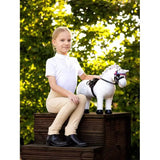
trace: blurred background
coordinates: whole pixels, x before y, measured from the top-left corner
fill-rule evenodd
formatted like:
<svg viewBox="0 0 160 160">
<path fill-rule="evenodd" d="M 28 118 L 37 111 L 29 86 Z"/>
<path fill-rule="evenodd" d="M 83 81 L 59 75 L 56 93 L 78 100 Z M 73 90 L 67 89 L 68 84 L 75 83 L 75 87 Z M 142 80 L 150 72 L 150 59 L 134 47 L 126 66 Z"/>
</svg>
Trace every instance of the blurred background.
<svg viewBox="0 0 160 160">
<path fill-rule="evenodd" d="M 130 70 L 127 74 L 127 86 L 124 88 L 117 87 L 112 104 L 113 112 L 131 112 L 131 153 L 132 160 L 139 160 L 139 140 L 140 112 L 139 114 L 140 100 L 139 82 L 140 76 L 140 0 L 37 0 L 21 0 L 20 3 L 20 132 L 21 144 L 33 143 L 34 139 L 33 129 L 34 131 L 34 113 L 38 113 L 47 112 L 45 102 L 50 89 L 47 78 L 45 76 L 45 70 L 46 60 L 55 54 L 52 47 L 51 40 L 52 34 L 55 29 L 60 26 L 67 26 L 72 32 L 72 48 L 70 51 L 70 56 L 76 57 L 84 71 L 88 74 L 93 74 L 100 75 L 105 69 L 107 67 L 115 63 L 121 66 L 121 68 Z M 94 98 L 91 102 L 91 111 L 96 111 L 96 101 Z"/>
</svg>

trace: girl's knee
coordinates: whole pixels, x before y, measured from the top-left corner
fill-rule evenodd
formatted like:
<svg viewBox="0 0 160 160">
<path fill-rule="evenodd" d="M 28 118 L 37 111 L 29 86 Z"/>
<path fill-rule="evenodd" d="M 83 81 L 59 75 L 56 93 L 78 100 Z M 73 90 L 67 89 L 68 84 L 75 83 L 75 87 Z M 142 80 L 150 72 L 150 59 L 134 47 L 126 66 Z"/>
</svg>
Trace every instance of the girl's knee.
<svg viewBox="0 0 160 160">
<path fill-rule="evenodd" d="M 85 95 L 79 94 L 78 96 L 81 103 L 84 102 L 82 103 L 86 103 L 86 99 L 87 100 Z"/>
</svg>

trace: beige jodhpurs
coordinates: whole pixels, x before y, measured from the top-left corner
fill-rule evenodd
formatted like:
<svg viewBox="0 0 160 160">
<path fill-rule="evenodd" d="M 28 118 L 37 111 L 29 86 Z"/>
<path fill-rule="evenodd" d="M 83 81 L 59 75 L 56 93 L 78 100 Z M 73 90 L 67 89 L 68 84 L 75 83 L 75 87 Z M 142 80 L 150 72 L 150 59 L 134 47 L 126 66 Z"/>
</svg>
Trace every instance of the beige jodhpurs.
<svg viewBox="0 0 160 160">
<path fill-rule="evenodd" d="M 48 112 L 53 113 L 58 113 L 55 119 L 51 125 L 48 130 L 48 135 L 57 134 L 59 134 L 60 129 L 61 131 L 62 126 L 67 119 L 69 118 L 69 120 L 67 125 L 65 128 L 65 135 L 67 136 L 72 134 L 76 134 L 76 131 L 78 127 L 80 121 L 83 115 L 86 101 L 86 97 L 83 95 L 78 95 L 79 99 L 79 104 L 77 105 L 72 102 L 69 98 L 65 97 L 63 97 L 59 94 L 51 90 L 46 101 L 46 105 Z"/>
</svg>

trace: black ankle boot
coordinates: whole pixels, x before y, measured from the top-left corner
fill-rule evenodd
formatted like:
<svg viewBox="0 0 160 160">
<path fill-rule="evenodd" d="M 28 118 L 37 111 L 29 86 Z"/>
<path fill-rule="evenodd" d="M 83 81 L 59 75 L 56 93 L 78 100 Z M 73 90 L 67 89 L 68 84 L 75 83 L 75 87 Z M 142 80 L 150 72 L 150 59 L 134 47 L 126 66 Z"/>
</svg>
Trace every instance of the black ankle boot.
<svg viewBox="0 0 160 160">
<path fill-rule="evenodd" d="M 112 110 L 105 110 L 105 114 L 112 114 Z"/>
<path fill-rule="evenodd" d="M 47 138 L 46 144 L 50 146 L 52 146 L 63 147 L 68 145 L 66 141 L 62 141 L 60 137 L 59 138 L 59 134 L 54 134 L 52 135 L 48 135 Z"/>
<path fill-rule="evenodd" d="M 103 114 L 103 110 L 97 110 L 96 113 L 99 114 Z"/>
<path fill-rule="evenodd" d="M 86 147 L 87 145 L 88 144 L 79 140 L 76 134 L 71 134 L 73 135 L 66 136 L 67 143 L 70 145 L 74 145 L 78 147 Z"/>
</svg>

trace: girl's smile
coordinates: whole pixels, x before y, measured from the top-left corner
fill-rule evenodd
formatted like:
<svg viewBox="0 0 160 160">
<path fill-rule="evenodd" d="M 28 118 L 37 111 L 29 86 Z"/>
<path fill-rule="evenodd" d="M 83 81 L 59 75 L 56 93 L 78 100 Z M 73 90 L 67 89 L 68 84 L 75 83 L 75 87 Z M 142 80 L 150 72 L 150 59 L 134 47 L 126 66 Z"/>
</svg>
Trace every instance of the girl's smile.
<svg viewBox="0 0 160 160">
<path fill-rule="evenodd" d="M 71 34 L 67 31 L 63 31 L 65 32 L 61 32 L 56 38 L 57 39 L 53 39 L 52 42 L 55 47 L 57 52 L 64 55 L 67 55 L 67 52 L 70 50 L 71 46 Z"/>
</svg>

